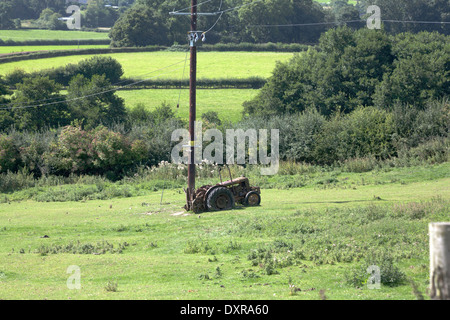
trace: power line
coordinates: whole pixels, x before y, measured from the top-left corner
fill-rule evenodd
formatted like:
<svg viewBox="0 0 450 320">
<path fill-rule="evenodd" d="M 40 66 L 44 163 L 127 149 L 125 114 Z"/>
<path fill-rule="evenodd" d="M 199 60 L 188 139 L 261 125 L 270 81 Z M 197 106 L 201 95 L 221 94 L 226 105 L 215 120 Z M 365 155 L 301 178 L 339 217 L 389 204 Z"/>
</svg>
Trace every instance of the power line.
<svg viewBox="0 0 450 320">
<path fill-rule="evenodd" d="M 252 4 L 258 3 L 266 0 L 255 0 L 257 1 L 253 1 L 249 3 L 238 6 L 224 10 L 219 12 L 220 13 L 225 13 L 236 10 L 243 7 L 248 6 Z"/>
<path fill-rule="evenodd" d="M 450 24 L 450 22 L 438 21 L 419 21 L 397 20 L 380 20 L 383 22 L 401 23 L 408 23 L 425 24 Z"/>
<path fill-rule="evenodd" d="M 348 20 L 350 21 L 346 21 L 326 22 L 313 23 L 293 24 L 284 24 L 264 25 L 248 25 L 248 27 L 286 27 L 305 26 L 310 26 L 327 25 L 331 25 L 345 23 L 352 23 L 361 22 L 359 23 L 366 22 L 363 20 Z"/>
<path fill-rule="evenodd" d="M 182 9 L 171 11 L 174 13 L 178 13 L 184 11 L 184 10 L 193 8 L 212 1 L 214 0 L 208 0 L 197 4 L 193 6 L 190 6 Z"/>
<path fill-rule="evenodd" d="M 156 70 L 142 74 L 137 77 L 140 77 L 145 76 L 172 66 L 180 63 L 184 61 L 185 60 L 182 60 L 172 65 Z M 128 79 L 124 79 L 124 80 L 111 84 L 110 85 L 98 88 L 96 89 L 102 89 L 104 88 L 113 86 L 117 86 L 122 83 L 129 81 Z M 45 102 L 59 99 L 59 97 L 53 97 L 55 98 L 51 98 L 39 100 L 32 101 L 34 102 L 32 103 Z M 10 102 L 11 103 L 8 103 L 0 104 L 0 107 L 3 106 L 9 106 L 14 104 Z M 1 109 L 3 109 L 4 108 L 0 108 Z"/>
<path fill-rule="evenodd" d="M 80 97 L 53 102 L 44 104 L 39 104 L 27 105 L 15 106 L 0 108 L 0 110 L 25 109 L 31 108 L 42 107 L 63 103 L 75 101 L 107 93 L 138 84 L 157 77 L 161 75 L 169 74 L 179 70 L 180 66 L 172 71 L 160 74 L 155 75 L 155 76 L 138 81 L 125 85 L 121 86 L 118 88 L 114 88 L 103 91 L 90 94 Z M 154 71 L 154 72 L 163 70 L 174 66 L 181 63 L 186 61 L 183 60 L 176 63 Z M 32 103 L 40 102 L 38 101 L 33 101 Z M 54 98 L 50 100 L 54 100 Z M 11 103 L 8 105 L 12 105 Z"/>
<path fill-rule="evenodd" d="M 221 18 L 223 14 L 222 12 L 219 17 L 211 27 L 206 31 L 203 33 L 205 34 L 212 30 L 214 28 Z M 220 3 L 219 7 L 219 11 L 220 11 L 222 6 L 223 0 L 221 0 Z"/>
<path fill-rule="evenodd" d="M 337 24 L 352 23 L 364 23 L 367 21 L 365 20 L 349 20 L 347 21 L 324 22 L 314 23 L 290 24 L 286 24 L 260 25 L 249 25 L 246 27 L 294 27 L 308 26 L 331 25 Z M 408 20 L 404 21 L 398 20 L 380 20 L 381 22 L 398 23 L 405 23 L 428 24 L 450 24 L 450 22 L 428 21 L 414 21 Z"/>
<path fill-rule="evenodd" d="M 187 61 L 188 59 L 188 55 L 189 51 L 186 51 L 185 61 L 183 69 L 183 73 L 180 81 L 180 86 L 179 95 L 178 97 L 177 108 L 179 108 L 181 96 L 182 84 L 182 83 L 184 79 L 185 70 Z"/>
<path fill-rule="evenodd" d="M 244 4 L 234 7 L 223 10 L 218 9 L 220 10 L 219 11 L 204 13 L 196 13 L 196 15 L 217 15 L 233 11 L 243 7 L 247 6 L 264 1 L 266 0 L 257 0 L 249 3 Z M 180 9 L 182 10 L 174 11 L 170 12 L 170 14 L 176 14 L 181 15 L 179 14 L 191 15 L 191 13 L 187 12 L 183 12 L 184 9 Z M 191 8 L 193 7 L 188 7 Z"/>
<path fill-rule="evenodd" d="M 181 60 L 171 65 L 155 70 L 148 72 L 144 74 L 139 75 L 138 77 L 147 76 L 145 75 L 151 74 L 155 72 L 163 70 L 170 67 L 178 64 L 186 60 Z M 118 82 L 110 85 L 98 88 L 96 89 L 101 89 L 112 86 L 116 86 L 120 84 L 128 81 L 128 79 L 124 79 L 124 80 Z M 33 101 L 33 103 L 43 102 L 55 100 L 60 98 L 59 97 L 55 97 L 53 98 L 38 100 Z M 6 106 L 13 105 L 13 103 L 7 103 L 3 104 L 0 104 L 0 106 Z M 0 108 L 0 109 L 4 109 L 2 108 Z"/>
</svg>

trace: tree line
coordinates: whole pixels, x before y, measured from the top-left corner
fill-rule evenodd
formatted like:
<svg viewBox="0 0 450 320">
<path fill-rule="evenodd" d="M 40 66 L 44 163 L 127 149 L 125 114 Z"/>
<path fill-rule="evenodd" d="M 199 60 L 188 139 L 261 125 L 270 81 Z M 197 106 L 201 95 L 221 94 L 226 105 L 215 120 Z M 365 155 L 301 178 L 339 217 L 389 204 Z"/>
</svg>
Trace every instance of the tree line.
<svg viewBox="0 0 450 320">
<path fill-rule="evenodd" d="M 321 114 L 329 116 L 337 112 L 349 113 L 361 106 L 374 106 L 381 109 L 390 109 L 396 104 L 408 104 L 422 110 L 427 102 L 444 98 L 450 94 L 450 37 L 434 32 L 404 33 L 393 36 L 382 30 L 362 29 L 355 31 L 347 27 L 342 27 L 325 32 L 319 40 L 319 45 L 295 56 L 285 63 L 278 63 L 272 76 L 254 99 L 244 103 L 244 114 L 251 116 L 259 115 L 264 117 L 280 114 L 301 112 L 309 108 L 317 109 Z"/>
<path fill-rule="evenodd" d="M 199 29 L 204 31 L 214 27 L 207 35 L 207 43 L 228 43 L 251 42 L 261 43 L 272 42 L 295 43 L 316 43 L 323 32 L 335 26 L 347 25 L 355 29 L 366 28 L 367 7 L 374 4 L 380 7 L 383 20 L 409 21 L 410 20 L 421 21 L 425 20 L 450 22 L 450 3 L 445 0 L 430 1 L 426 0 L 400 0 L 396 1 L 384 0 L 360 0 L 356 6 L 342 0 L 331 0 L 329 4 L 322 5 L 312 0 L 266 0 L 254 2 L 250 0 L 218 0 L 205 3 L 198 7 L 199 12 L 219 12 L 225 9 L 237 8 L 218 16 L 199 16 L 198 21 Z M 170 10 L 186 8 L 187 1 L 178 0 L 136 0 L 135 4 L 121 15 L 110 32 L 113 46 L 143 46 L 153 44 L 171 44 L 175 42 L 186 43 L 186 35 L 189 25 L 183 17 L 169 15 Z M 435 31 L 445 34 L 449 34 L 450 26 L 443 24 L 423 24 L 404 22 L 386 22 L 383 27 L 390 33 L 395 34 L 403 32 Z"/>
<path fill-rule="evenodd" d="M 264 0 L 260 1 L 242 0 L 215 0 L 198 5 L 199 12 L 218 12 L 234 8 L 234 10 L 215 16 L 199 16 L 198 22 L 200 30 L 206 31 L 213 26 L 207 37 L 208 43 L 236 43 L 243 42 L 264 43 L 271 42 L 294 43 L 316 43 L 323 32 L 335 26 L 347 25 L 355 29 L 365 28 L 368 15 L 366 10 L 369 5 L 376 5 L 380 7 L 383 27 L 390 35 L 405 32 L 435 31 L 448 35 L 450 31 L 450 25 L 437 23 L 418 23 L 418 21 L 450 22 L 450 4 L 448 0 L 399 0 L 395 1 L 385 0 L 361 0 L 354 6 L 343 0 L 331 0 L 329 4 L 322 5 L 313 0 Z M 181 0 L 90 0 L 87 5 L 81 5 L 82 19 L 82 26 L 86 28 L 111 27 L 110 36 L 112 46 L 120 46 L 171 45 L 175 43 L 186 43 L 186 34 L 189 28 L 189 22 L 181 16 L 168 15 L 171 10 L 189 8 L 190 1 Z M 3 0 L 0 4 L 0 29 L 12 29 L 20 27 L 20 19 L 33 19 L 36 27 L 50 29 L 63 29 L 67 28 L 63 22 L 57 19 L 67 15 L 66 10 L 67 5 L 65 0 Z"/>
</svg>

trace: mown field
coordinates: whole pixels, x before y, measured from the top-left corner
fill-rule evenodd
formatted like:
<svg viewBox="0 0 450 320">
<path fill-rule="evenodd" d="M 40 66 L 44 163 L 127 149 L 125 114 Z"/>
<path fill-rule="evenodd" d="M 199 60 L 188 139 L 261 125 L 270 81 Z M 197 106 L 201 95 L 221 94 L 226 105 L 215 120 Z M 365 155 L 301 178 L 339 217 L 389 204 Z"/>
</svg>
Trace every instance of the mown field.
<svg viewBox="0 0 450 320">
<path fill-rule="evenodd" d="M 292 57 L 293 53 L 262 52 L 198 52 L 198 79 L 245 79 L 251 77 L 259 77 L 266 78 L 270 76 L 273 69 L 278 61 L 285 61 Z M 143 80 L 148 79 L 164 79 L 187 80 L 189 76 L 189 60 L 185 62 L 187 53 L 179 52 L 161 52 L 125 53 L 107 54 L 120 62 L 124 71 L 124 77 Z M 258 91 L 250 89 L 241 90 L 233 89 L 211 90 L 200 89 L 198 93 L 198 111 L 199 115 L 207 111 L 217 111 L 221 119 L 227 119 L 233 121 L 240 120 L 243 102 L 252 99 Z M 118 91 L 118 95 L 124 98 L 127 108 L 131 108 L 139 103 L 143 103 L 149 108 L 154 108 L 166 102 L 175 107 L 181 91 L 177 89 L 151 90 L 128 90 Z M 90 58 L 90 55 L 78 55 L 74 56 L 29 60 L 0 64 L 0 74 L 6 75 L 16 69 L 22 69 L 29 72 L 63 66 L 69 63 L 77 63 L 82 60 Z M 175 110 L 181 117 L 188 118 L 188 90 L 182 89 L 181 93 L 179 110 Z"/>
<path fill-rule="evenodd" d="M 262 206 L 250 208 L 239 207 L 232 211 L 204 213 L 200 215 L 187 214 L 181 208 L 185 201 L 182 189 L 168 189 L 163 193 L 143 188 L 144 183 L 127 185 L 133 197 L 63 202 L 14 201 L 0 204 L 0 299 L 244 299 L 248 300 L 271 299 L 321 299 L 320 290 L 325 290 L 326 299 L 415 299 L 422 296 L 427 300 L 428 272 L 428 222 L 448 220 L 450 193 L 449 163 L 441 165 L 377 170 L 366 173 L 350 173 L 339 170 L 318 172 L 303 175 L 308 182 L 303 188 L 281 189 L 262 189 Z M 389 285 L 382 284 L 381 289 L 369 289 L 360 276 L 365 261 L 375 256 L 389 275 L 400 282 Z M 74 265 L 81 269 L 81 290 L 69 290 L 67 268 Z M 82 185 L 53 187 L 53 193 L 60 187 L 70 194 Z M 284 175 L 271 177 L 282 182 Z M 48 193 L 51 188 L 34 192 Z M 361 280 L 358 286 L 354 284 L 354 278 Z M 414 294 L 412 280 L 417 289 Z"/>
<path fill-rule="evenodd" d="M 64 45 L 56 46 L 58 45 L 52 46 L 45 45 L 43 46 L 0 46 L 0 54 L 4 54 L 24 52 L 41 51 L 45 51 L 66 50 L 82 49 L 99 48 L 108 48 L 108 45 Z"/>
<path fill-rule="evenodd" d="M 246 89 L 199 89 L 197 92 L 197 113 L 200 118 L 203 113 L 210 111 L 216 111 L 220 119 L 234 122 L 241 119 L 242 103 L 251 99 L 257 94 L 258 90 Z M 126 90 L 118 91 L 117 95 L 123 98 L 128 108 L 132 108 L 139 104 L 145 105 L 147 109 L 151 110 L 160 105 L 165 103 L 172 107 L 178 116 L 184 119 L 188 119 L 189 113 L 189 89 L 146 89 L 144 90 Z M 180 99 L 180 106 L 177 110 L 178 99 Z"/>
<path fill-rule="evenodd" d="M 34 40 L 77 40 L 100 39 L 108 39 L 108 32 L 92 32 L 72 30 L 48 30 L 26 29 L 21 30 L 0 30 L 0 39 L 5 40 L 21 41 Z"/>
<path fill-rule="evenodd" d="M 269 77 L 277 61 L 285 61 L 292 57 L 293 53 L 259 52 L 198 52 L 198 71 L 197 75 L 199 79 L 206 78 L 245 78 L 258 76 L 263 77 Z M 174 79 L 181 79 L 183 73 L 184 63 L 186 57 L 186 53 L 180 52 L 173 52 L 159 51 L 157 52 L 127 53 L 118 53 L 105 55 L 115 58 L 122 66 L 124 70 L 124 77 L 128 77 L 144 79 L 149 78 Z M 82 60 L 92 57 L 91 55 L 72 56 L 22 61 L 0 64 L 0 74 L 6 74 L 18 68 L 29 72 L 63 66 L 69 63 L 77 63 Z M 152 74 L 156 70 L 175 64 L 179 63 L 175 66 Z M 189 59 L 186 65 L 185 77 L 188 78 L 189 74 Z"/>
</svg>

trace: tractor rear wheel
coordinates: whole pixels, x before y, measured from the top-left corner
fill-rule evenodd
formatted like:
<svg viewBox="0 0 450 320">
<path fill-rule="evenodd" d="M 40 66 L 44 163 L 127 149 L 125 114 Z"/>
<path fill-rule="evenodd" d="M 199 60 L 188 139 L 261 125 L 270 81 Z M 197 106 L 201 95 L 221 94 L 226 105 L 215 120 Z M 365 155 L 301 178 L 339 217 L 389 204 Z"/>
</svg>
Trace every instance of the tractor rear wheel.
<svg viewBox="0 0 450 320">
<path fill-rule="evenodd" d="M 251 191 L 247 193 L 244 200 L 244 205 L 247 206 L 257 206 L 260 204 L 261 200 L 261 198 L 259 194 L 255 191 Z"/>
<path fill-rule="evenodd" d="M 225 210 L 229 210 L 233 208 L 235 203 L 233 194 L 230 190 L 224 187 L 217 187 L 211 191 L 207 197 L 207 201 L 206 202 L 208 210 L 213 211 Z"/>
</svg>

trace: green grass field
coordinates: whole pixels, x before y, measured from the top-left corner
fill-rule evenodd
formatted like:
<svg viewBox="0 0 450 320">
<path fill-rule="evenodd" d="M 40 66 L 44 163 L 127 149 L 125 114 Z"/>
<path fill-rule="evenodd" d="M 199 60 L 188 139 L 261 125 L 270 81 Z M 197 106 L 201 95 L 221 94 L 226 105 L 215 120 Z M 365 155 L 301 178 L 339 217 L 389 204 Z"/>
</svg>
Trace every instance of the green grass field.
<svg viewBox="0 0 450 320">
<path fill-rule="evenodd" d="M 36 40 L 77 40 L 100 39 L 108 39 L 108 33 L 104 32 L 91 32 L 72 30 L 63 30 L 59 31 L 55 30 L 47 30 L 25 29 L 20 30 L 0 30 L 0 39 L 5 40 L 21 41 Z"/>
<path fill-rule="evenodd" d="M 67 50 L 81 49 L 100 48 L 107 48 L 110 46 L 106 45 L 78 45 L 80 46 L 74 45 L 65 45 L 63 46 L 0 46 L 0 54 L 16 53 L 21 52 L 44 51 Z"/>
<path fill-rule="evenodd" d="M 211 212 L 198 215 L 187 214 L 183 211 L 184 195 L 181 189 L 166 189 L 161 203 L 161 192 L 140 189 L 140 194 L 127 198 L 70 202 L 40 202 L 24 200 L 0 204 L 0 299 L 243 299 L 248 300 L 271 299 L 320 299 L 319 291 L 324 289 L 327 299 L 415 299 L 410 279 L 424 296 L 428 285 L 428 222 L 448 220 L 450 193 L 449 163 L 441 165 L 381 170 L 366 173 L 320 172 L 305 187 L 284 190 L 262 189 L 262 206 L 223 212 Z M 347 282 L 347 275 L 360 265 L 356 258 L 369 256 L 374 250 L 389 253 L 395 258 L 394 264 L 405 276 L 405 280 L 397 286 L 382 285 L 377 291 L 361 284 L 359 289 Z M 81 269 L 81 290 L 69 290 L 67 268 L 74 265 Z M 117 287 L 106 289 L 109 281 L 117 282 Z M 337 182 L 323 183 L 333 176 Z M 258 257 L 261 252 L 270 259 Z"/>
<path fill-rule="evenodd" d="M 198 57 L 198 78 L 245 78 L 254 76 L 269 77 L 277 61 L 285 61 L 292 57 L 293 53 L 257 52 L 199 52 Z M 129 77 L 145 79 L 149 78 L 180 79 L 182 76 L 186 54 L 181 52 L 160 52 L 127 53 L 107 54 L 116 59 L 122 64 L 124 71 L 124 77 Z M 88 55 L 82 55 L 78 56 L 58 57 L 53 58 L 30 60 L 0 64 L 0 74 L 7 74 L 17 68 L 22 69 L 29 72 L 63 66 L 69 63 L 77 63 L 82 60 L 93 56 Z M 187 61 L 185 73 L 187 79 L 189 75 L 189 60 Z M 170 68 L 155 72 L 157 70 L 171 65 L 176 63 L 178 64 Z"/>
<path fill-rule="evenodd" d="M 258 90 L 246 89 L 199 89 L 197 92 L 197 113 L 199 117 L 204 113 L 208 111 L 216 111 L 220 119 L 234 122 L 241 119 L 242 103 L 252 99 L 257 94 Z M 189 93 L 188 89 L 182 89 L 180 94 L 180 90 L 174 89 L 149 89 L 147 90 L 126 90 L 118 91 L 116 94 L 124 99 L 127 108 L 132 108 L 139 104 L 144 104 L 150 111 L 163 103 L 169 104 L 180 118 L 188 119 L 189 109 Z M 176 107 L 180 95 L 180 109 Z"/>
</svg>

